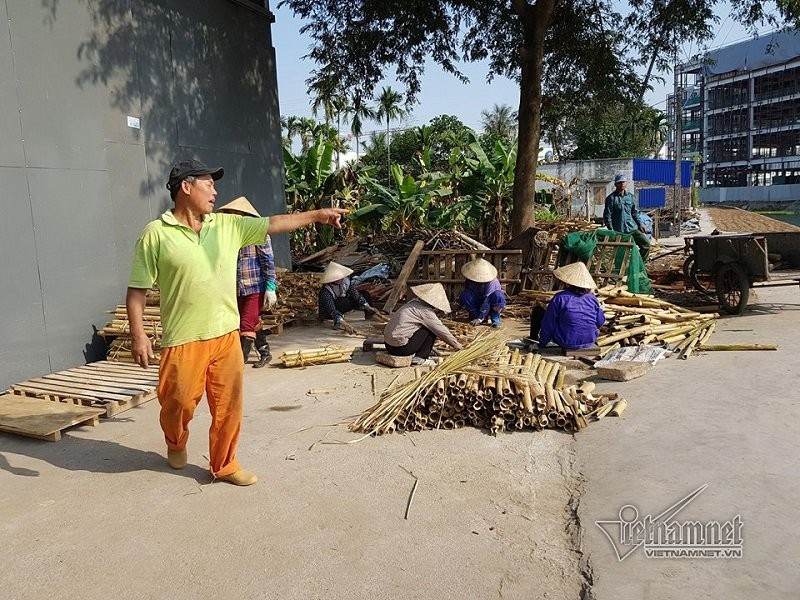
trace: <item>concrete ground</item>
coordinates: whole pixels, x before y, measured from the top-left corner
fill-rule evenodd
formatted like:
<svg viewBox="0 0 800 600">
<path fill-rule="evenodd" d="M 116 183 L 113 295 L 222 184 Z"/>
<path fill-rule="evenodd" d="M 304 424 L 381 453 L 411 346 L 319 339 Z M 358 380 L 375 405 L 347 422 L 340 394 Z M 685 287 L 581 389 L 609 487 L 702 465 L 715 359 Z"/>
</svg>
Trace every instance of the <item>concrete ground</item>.
<svg viewBox="0 0 800 600">
<path fill-rule="evenodd" d="M 246 370 L 246 408 L 239 454 L 243 465 L 261 476 L 249 489 L 210 481 L 206 468 L 208 411 L 204 403 L 197 409 L 189 445 L 190 467 L 177 473 L 166 466 L 155 400 L 96 426 L 71 429 L 58 444 L 0 434 L 0 596 L 11 599 L 312 598 L 536 598 L 573 599 L 796 598 L 800 580 L 795 563 L 800 550 L 796 504 L 800 492 L 795 425 L 798 421 L 796 340 L 800 323 L 800 292 L 796 287 L 759 290 L 757 300 L 744 316 L 721 319 L 713 343 L 777 343 L 778 352 L 708 352 L 685 360 L 665 359 L 643 378 L 624 383 L 602 382 L 599 387 L 618 392 L 630 401 L 622 418 L 606 418 L 574 436 L 550 431 L 490 435 L 478 430 L 434 431 L 361 439 L 342 424 L 373 403 L 372 374 L 379 394 L 396 373 L 356 353 L 353 362 L 289 370 L 276 367 Z M 623 505 L 635 506 L 640 516 L 656 515 L 697 488 L 708 485 L 675 519 L 722 522 L 740 514 L 743 524 L 743 556 L 739 559 L 655 559 L 639 548 L 621 561 L 595 521 L 617 522 Z M 327 328 L 290 329 L 271 339 L 273 351 L 331 343 L 361 343 Z M 409 498 L 416 476 L 419 483 L 409 508 Z"/>
<path fill-rule="evenodd" d="M 595 424 L 575 436 L 576 464 L 585 481 L 578 511 L 586 554 L 591 562 L 594 598 L 612 600 L 706 598 L 713 599 L 776 599 L 800 597 L 800 572 L 795 565 L 800 554 L 800 512 L 796 506 L 800 491 L 800 471 L 795 425 L 800 417 L 797 341 L 800 330 L 800 290 L 795 286 L 756 289 L 743 316 L 722 316 L 710 341 L 714 344 L 778 344 L 778 351 L 700 353 L 684 361 L 671 358 L 658 363 L 645 377 L 621 384 L 608 382 L 599 387 L 618 390 L 630 403 L 622 419 Z M 723 522 L 742 516 L 742 557 L 737 559 L 684 558 L 646 558 L 644 548 L 618 544 L 619 553 L 632 552 L 620 562 L 610 542 L 595 521 L 620 521 L 620 511 L 626 504 L 636 508 L 639 518 L 657 515 L 703 485 L 705 489 L 675 517 L 675 521 Z M 701 210 L 699 235 L 709 235 L 715 227 L 707 212 Z M 680 237 L 660 240 L 665 249 L 684 244 Z M 605 527 L 618 533 L 616 524 Z M 622 513 L 627 521 L 632 513 Z"/>
<path fill-rule="evenodd" d="M 571 435 L 553 432 L 492 436 L 472 428 L 361 439 L 341 424 L 374 403 L 371 374 L 376 374 L 379 393 L 396 373 L 357 354 L 353 362 L 289 370 L 274 366 L 258 370 L 246 368 L 246 407 L 239 453 L 242 464 L 260 475 L 260 481 L 248 489 L 211 481 L 206 471 L 208 410 L 202 402 L 192 424 L 188 469 L 176 472 L 166 467 L 156 400 L 102 422 L 97 428 L 72 428 L 58 444 L 0 434 L 0 591 L 8 599 L 227 598 L 247 599 L 426 598 L 578 598 L 587 584 L 574 516 L 580 487 Z M 338 342 L 361 343 L 332 330 L 316 327 L 291 329 L 270 339 L 276 356 L 284 349 Z M 408 515 L 404 518 L 415 476 L 419 480 Z M 330 391 L 310 396 L 309 389 Z"/>
</svg>

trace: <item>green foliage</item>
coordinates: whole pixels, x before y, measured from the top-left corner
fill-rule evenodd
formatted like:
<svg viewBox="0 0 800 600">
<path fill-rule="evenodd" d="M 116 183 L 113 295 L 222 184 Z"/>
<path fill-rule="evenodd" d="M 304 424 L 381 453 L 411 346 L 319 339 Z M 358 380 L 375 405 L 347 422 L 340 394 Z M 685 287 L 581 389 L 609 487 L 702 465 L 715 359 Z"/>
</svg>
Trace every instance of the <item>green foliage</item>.
<svg viewBox="0 0 800 600">
<path fill-rule="evenodd" d="M 366 189 L 361 206 L 351 214 L 351 220 L 363 227 L 380 228 L 383 232 L 401 233 L 414 227 L 437 228 L 446 227 L 448 223 L 445 199 L 451 196 L 450 176 L 440 173 L 426 173 L 418 179 L 403 173 L 399 165 L 393 164 L 391 169 L 392 185 L 388 187 L 370 176 L 363 176 L 360 181 Z"/>
<path fill-rule="evenodd" d="M 312 210 L 336 203 L 332 191 L 334 187 L 333 171 L 331 165 L 335 149 L 334 144 L 323 136 L 318 136 L 308 148 L 295 156 L 288 147 L 284 147 L 285 181 L 285 190 L 288 212 Z M 324 247 L 332 243 L 334 234 L 331 228 L 310 228 L 296 231 L 292 236 L 293 247 L 311 250 L 320 246 Z"/>
<path fill-rule="evenodd" d="M 455 148 L 451 159 L 452 165 L 462 167 L 460 176 L 464 198 L 470 198 L 474 207 L 473 215 L 478 229 L 477 238 L 497 246 L 509 235 L 509 219 L 513 205 L 512 198 L 516 157 L 516 144 L 508 148 L 498 141 L 488 154 L 478 140 L 477 136 L 473 133 L 471 142 L 465 151 Z"/>
<path fill-rule="evenodd" d="M 481 137 L 481 141 L 484 147 L 492 148 L 496 142 L 509 146 L 516 141 L 517 131 L 517 113 L 510 106 L 494 104 L 492 110 L 485 110 L 481 112 L 481 120 L 483 128 L 483 133 Z"/>
<path fill-rule="evenodd" d="M 574 148 L 569 154 L 572 159 L 589 159 L 631 157 L 646 157 L 655 155 L 665 141 L 669 128 L 662 112 L 640 103 L 626 104 L 619 103 L 607 106 L 593 113 L 583 113 L 574 117 L 566 127 L 565 137 L 569 138 Z"/>
<path fill-rule="evenodd" d="M 535 171 L 541 124 L 558 154 L 564 156 L 561 139 L 574 114 L 590 119 L 592 107 L 641 100 L 653 77 L 668 70 L 673 56 L 688 43 L 700 45 L 713 39 L 714 11 L 720 0 L 628 0 L 627 4 L 604 0 L 514 0 L 505 3 L 492 0 L 468 0 L 410 3 L 406 0 L 281 0 L 278 6 L 287 6 L 306 23 L 302 30 L 314 40 L 308 56 L 320 66 L 318 73 L 335 80 L 343 88 L 369 96 L 392 69 L 397 80 L 405 86 L 406 101 L 412 102 L 420 91 L 421 74 L 431 61 L 460 80 L 467 81 L 458 63 L 472 61 L 488 61 L 490 78 L 499 74 L 520 81 L 519 148 L 516 183 L 515 228 L 525 227 L 532 209 L 531 180 Z M 747 26 L 800 24 L 800 1 L 790 0 L 765 3 L 760 0 L 730 0 L 729 16 Z M 574 130 L 573 139 L 583 135 L 581 154 L 606 154 L 614 149 L 608 123 L 598 135 Z M 622 149 L 625 155 L 639 154 L 628 147 Z M 646 65 L 644 78 L 636 69 Z"/>
</svg>

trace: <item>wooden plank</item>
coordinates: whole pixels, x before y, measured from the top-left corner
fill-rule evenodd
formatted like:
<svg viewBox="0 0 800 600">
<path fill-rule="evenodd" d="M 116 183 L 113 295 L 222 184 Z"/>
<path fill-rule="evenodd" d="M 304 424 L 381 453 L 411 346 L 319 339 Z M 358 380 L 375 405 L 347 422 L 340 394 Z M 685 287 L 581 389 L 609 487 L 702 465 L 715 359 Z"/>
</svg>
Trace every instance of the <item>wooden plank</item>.
<svg viewBox="0 0 800 600">
<path fill-rule="evenodd" d="M 88 402 L 92 404 L 101 404 L 104 402 L 95 396 L 80 394 L 60 394 L 50 389 L 46 389 L 42 386 L 24 383 L 20 383 L 11 385 L 10 390 L 24 395 L 40 397 L 52 397 L 60 399 L 65 398 Z"/>
<path fill-rule="evenodd" d="M 110 374 L 116 374 L 122 376 L 126 376 L 143 377 L 151 379 L 158 379 L 158 368 L 153 368 L 143 369 L 137 365 L 126 365 L 123 363 L 116 362 L 114 363 L 108 363 L 100 365 L 96 363 L 89 363 L 80 367 L 69 369 L 70 371 L 78 369 L 90 369 Z"/>
<path fill-rule="evenodd" d="M 523 255 L 523 249 L 495 250 L 465 250 L 461 249 L 457 250 L 450 250 L 444 249 L 442 250 L 429 250 L 421 251 L 419 255 L 426 256 L 441 256 L 464 255 L 474 255 L 478 256 L 489 255 L 501 255 L 505 256 L 518 255 Z"/>
<path fill-rule="evenodd" d="M 104 383 L 120 387 L 124 387 L 149 391 L 157 386 L 157 380 L 151 379 L 138 379 L 109 375 L 101 373 L 96 373 L 90 370 L 87 372 L 75 370 L 72 370 L 44 376 L 46 378 L 59 378 L 65 380 L 87 380 Z"/>
<path fill-rule="evenodd" d="M 106 416 L 110 417 L 143 404 L 157 397 L 157 394 L 154 390 L 153 392 L 139 396 L 134 397 L 123 403 L 108 403 L 106 406 Z"/>
<path fill-rule="evenodd" d="M 408 258 L 405 263 L 384 306 L 384 312 L 391 313 L 405 289 L 406 283 L 412 271 L 416 267 L 417 260 L 424 247 L 424 241 L 418 240 L 415 244 L 410 253 Z"/>
<path fill-rule="evenodd" d="M 52 374 L 30 380 L 31 381 L 56 384 L 73 387 L 80 389 L 90 390 L 93 392 L 106 392 L 114 394 L 122 394 L 126 396 L 136 396 L 153 390 L 153 386 L 129 387 L 117 384 L 111 384 L 106 381 L 99 381 L 58 374 Z"/>
<path fill-rule="evenodd" d="M 111 368 L 125 371 L 138 372 L 151 372 L 157 374 L 158 372 L 158 365 L 151 365 L 146 370 L 137 365 L 108 361 L 96 361 L 98 362 L 88 363 L 89 366 L 97 366 L 105 368 Z"/>
<path fill-rule="evenodd" d="M 129 395 L 116 394 L 112 392 L 107 392 L 79 386 L 74 386 L 46 380 L 42 378 L 34 378 L 14 385 L 11 387 L 17 389 L 23 386 L 36 389 L 65 397 L 78 397 L 77 395 L 89 398 L 94 398 L 100 400 L 116 400 L 123 401 L 128 399 Z"/>
<path fill-rule="evenodd" d="M 80 425 L 90 425 L 95 426 L 98 422 L 98 417 L 105 412 L 103 409 L 83 407 L 74 405 L 59 403 L 12 394 L 5 394 L 0 397 L 0 431 L 50 441 L 58 441 L 61 437 L 61 431 L 69 427 Z"/>
<path fill-rule="evenodd" d="M 143 372 L 141 376 L 117 373 L 101 369 L 89 367 L 79 367 L 66 372 L 59 372 L 59 374 L 73 373 L 79 375 L 105 377 L 123 382 L 138 383 L 136 384 L 156 386 L 158 382 L 158 379 Z"/>
<path fill-rule="evenodd" d="M 158 380 L 158 371 L 141 369 L 140 367 L 136 366 L 137 370 L 119 369 L 113 367 L 101 366 L 96 366 L 89 364 L 85 368 L 93 370 L 99 373 L 103 373 L 109 375 L 115 375 L 121 377 L 128 377 L 141 378 L 147 380 Z"/>
</svg>

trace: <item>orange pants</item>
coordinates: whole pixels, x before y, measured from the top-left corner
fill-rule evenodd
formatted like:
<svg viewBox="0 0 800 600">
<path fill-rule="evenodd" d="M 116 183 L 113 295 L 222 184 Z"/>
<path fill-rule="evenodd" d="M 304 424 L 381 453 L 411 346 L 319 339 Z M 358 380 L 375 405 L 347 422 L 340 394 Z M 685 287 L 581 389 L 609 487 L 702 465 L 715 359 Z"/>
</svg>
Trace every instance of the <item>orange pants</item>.
<svg viewBox="0 0 800 600">
<path fill-rule="evenodd" d="M 213 475 L 219 477 L 234 473 L 241 468 L 236 458 L 236 451 L 241 427 L 243 398 L 243 365 L 241 345 L 238 331 L 234 331 L 223 336 L 209 340 L 197 341 L 163 349 L 161 355 L 158 391 L 158 398 L 161 405 L 160 422 L 168 448 L 178 451 L 186 447 L 189 433 L 188 424 L 205 391 L 212 419 L 209 435 L 210 468 Z"/>
</svg>

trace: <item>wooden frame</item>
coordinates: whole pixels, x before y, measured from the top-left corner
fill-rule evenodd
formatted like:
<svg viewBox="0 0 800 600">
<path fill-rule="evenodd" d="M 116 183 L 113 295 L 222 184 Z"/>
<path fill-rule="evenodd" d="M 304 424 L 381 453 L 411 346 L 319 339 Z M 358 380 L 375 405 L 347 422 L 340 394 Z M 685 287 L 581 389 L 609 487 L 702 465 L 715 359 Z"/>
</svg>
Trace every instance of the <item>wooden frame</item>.
<svg viewBox="0 0 800 600">
<path fill-rule="evenodd" d="M 484 258 L 495 266 L 498 272 L 498 279 L 501 285 L 516 284 L 521 282 L 520 277 L 511 276 L 510 271 L 519 272 L 522 265 L 523 251 L 519 249 L 501 250 L 470 250 L 437 250 L 420 252 L 411 275 L 407 281 L 407 285 L 415 285 L 427 283 L 441 283 L 444 287 L 448 297 L 451 301 L 457 299 L 458 295 L 463 288 L 464 280 L 461 270 L 464 264 L 477 257 Z"/>
</svg>

